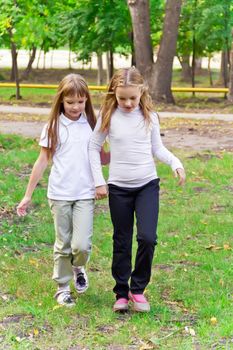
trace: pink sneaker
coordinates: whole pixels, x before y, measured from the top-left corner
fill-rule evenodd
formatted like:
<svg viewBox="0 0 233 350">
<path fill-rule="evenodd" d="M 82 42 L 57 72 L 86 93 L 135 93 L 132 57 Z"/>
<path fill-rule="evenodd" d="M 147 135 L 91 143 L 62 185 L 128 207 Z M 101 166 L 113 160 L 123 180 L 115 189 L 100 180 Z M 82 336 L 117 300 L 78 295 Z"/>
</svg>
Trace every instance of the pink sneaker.
<svg viewBox="0 0 233 350">
<path fill-rule="evenodd" d="M 135 311 L 142 312 L 149 312 L 150 310 L 150 305 L 149 303 L 143 294 L 132 294 L 130 291 L 128 295 L 130 300 L 133 304 L 133 308 Z"/>
<path fill-rule="evenodd" d="M 114 303 L 113 310 L 115 312 L 127 311 L 128 309 L 128 304 L 129 300 L 125 298 L 120 298 Z"/>
</svg>

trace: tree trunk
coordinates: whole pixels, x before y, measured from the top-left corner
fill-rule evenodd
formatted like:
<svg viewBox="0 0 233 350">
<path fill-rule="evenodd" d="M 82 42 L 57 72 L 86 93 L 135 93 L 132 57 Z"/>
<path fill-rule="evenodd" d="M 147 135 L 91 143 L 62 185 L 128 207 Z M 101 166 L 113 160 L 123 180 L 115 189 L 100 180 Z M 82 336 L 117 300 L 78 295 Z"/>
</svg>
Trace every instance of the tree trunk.
<svg viewBox="0 0 233 350">
<path fill-rule="evenodd" d="M 26 68 L 22 74 L 21 79 L 20 77 L 20 81 L 24 80 L 28 80 L 27 79 L 31 71 L 33 62 L 34 62 L 36 55 L 36 47 L 33 47 L 29 54 L 29 59 L 28 64 Z"/>
<path fill-rule="evenodd" d="M 191 58 L 188 56 L 183 56 L 179 58 L 179 61 L 181 65 L 182 71 L 182 80 L 186 82 L 191 82 L 191 69 L 189 59 Z"/>
<path fill-rule="evenodd" d="M 40 59 L 42 50 L 40 49 L 37 61 L 37 70 L 39 67 Z"/>
<path fill-rule="evenodd" d="M 229 88 L 229 92 L 227 97 L 229 101 L 233 103 L 233 49 L 231 50 L 230 59 L 231 64 L 230 69 L 230 73 Z"/>
<path fill-rule="evenodd" d="M 17 52 L 15 53 L 12 52 L 12 48 L 11 51 L 12 63 L 11 70 L 10 81 L 13 82 L 15 81 L 15 73 L 16 69 L 14 65 L 17 59 L 18 58 L 14 59 L 16 58 L 13 59 L 13 55 L 16 54 L 17 56 Z"/>
<path fill-rule="evenodd" d="M 97 56 L 98 68 L 97 85 L 103 85 L 104 83 L 103 71 L 103 67 L 102 54 L 98 54 Z"/>
<path fill-rule="evenodd" d="M 46 53 L 47 52 L 43 51 L 43 68 L 45 71 L 46 67 Z"/>
<path fill-rule="evenodd" d="M 178 32 L 179 20 L 181 9 L 182 0 L 167 0 L 166 5 L 166 9 L 163 27 L 163 32 L 156 63 L 154 64 L 151 77 L 149 80 L 149 85 L 151 89 L 151 93 L 152 97 L 155 101 L 163 101 L 169 103 L 175 103 L 171 90 L 172 75 L 173 65 L 173 60 L 176 53 L 176 45 Z"/>
<path fill-rule="evenodd" d="M 219 83 L 224 85 L 224 87 L 226 87 L 228 86 L 229 76 L 230 60 L 229 57 L 229 51 L 227 50 L 223 50 L 221 53 L 221 65 L 220 70 Z"/>
<path fill-rule="evenodd" d="M 152 98 L 157 101 L 164 101 L 170 103 L 174 103 L 174 99 L 171 90 L 173 61 L 176 51 L 176 45 L 180 12 L 182 0 L 167 0 L 166 5 L 166 10 L 163 28 L 163 32 L 159 50 L 156 63 L 153 63 L 153 54 L 150 33 L 149 8 L 149 0 L 128 0 L 128 5 L 130 12 L 133 26 L 134 42 L 136 61 L 136 65 L 143 75 L 148 81 Z"/>
<path fill-rule="evenodd" d="M 113 75 L 114 71 L 114 68 L 113 53 L 111 50 L 106 53 L 106 57 L 107 65 L 106 63 L 107 69 L 107 81 L 108 83 L 111 79 Z"/>
<path fill-rule="evenodd" d="M 10 36 L 11 47 L 12 65 L 12 75 L 16 84 L 16 93 L 15 95 L 17 100 L 21 98 L 20 93 L 19 76 L 18 71 L 17 58 L 18 54 L 17 50 L 16 45 L 14 42 L 13 38 L 12 27 L 8 28 L 9 38 Z"/>
<path fill-rule="evenodd" d="M 192 44 L 193 48 L 191 49 L 193 49 L 192 56 L 192 65 L 191 74 L 192 80 L 191 78 L 192 82 L 192 87 L 195 88 L 195 81 L 196 65 L 196 44 L 195 31 L 195 27 L 193 30 L 193 37 Z M 195 92 L 192 93 L 193 97 L 195 97 Z"/>
<path fill-rule="evenodd" d="M 12 60 L 12 65 L 14 68 L 14 74 L 16 86 L 16 93 L 15 95 L 17 100 L 21 99 L 20 93 L 19 76 L 18 71 L 17 58 L 18 52 L 17 54 L 16 46 L 14 42 L 11 42 L 11 46 Z"/>
<path fill-rule="evenodd" d="M 230 66 L 229 83 L 229 91 L 227 97 L 229 101 L 233 103 L 233 40 L 232 42 L 232 46 L 230 54 Z M 233 39 L 233 30 L 232 32 L 232 41 Z"/>
<path fill-rule="evenodd" d="M 71 58 L 72 51 L 71 46 L 71 40 L 69 40 L 69 48 L 68 63 L 68 67 L 70 71 L 72 69 Z"/>
<path fill-rule="evenodd" d="M 109 60 L 110 62 L 109 56 L 109 52 L 106 52 L 106 75 L 107 83 L 111 82 L 110 81 L 110 64 Z"/>
<path fill-rule="evenodd" d="M 134 46 L 133 32 L 131 31 L 129 34 L 130 41 L 131 45 L 131 66 L 136 66 L 136 60 Z"/>
<path fill-rule="evenodd" d="M 151 40 L 150 33 L 150 21 L 149 4 L 149 0 L 128 0 L 128 4 L 131 16 L 133 28 L 133 33 L 134 47 L 136 66 L 145 78 L 149 77 L 153 62 L 153 53 Z"/>
<path fill-rule="evenodd" d="M 111 79 L 114 73 L 114 57 L 113 52 L 111 49 L 109 52 L 110 62 L 109 60 L 110 64 L 110 77 Z"/>
<path fill-rule="evenodd" d="M 195 60 L 195 73 L 197 73 L 201 74 L 202 64 L 202 58 L 200 57 L 196 57 Z"/>
<path fill-rule="evenodd" d="M 213 86 L 213 80 L 211 68 L 211 63 L 210 65 L 211 61 L 211 57 L 209 54 L 208 59 L 208 66 L 209 80 L 210 86 Z"/>
</svg>

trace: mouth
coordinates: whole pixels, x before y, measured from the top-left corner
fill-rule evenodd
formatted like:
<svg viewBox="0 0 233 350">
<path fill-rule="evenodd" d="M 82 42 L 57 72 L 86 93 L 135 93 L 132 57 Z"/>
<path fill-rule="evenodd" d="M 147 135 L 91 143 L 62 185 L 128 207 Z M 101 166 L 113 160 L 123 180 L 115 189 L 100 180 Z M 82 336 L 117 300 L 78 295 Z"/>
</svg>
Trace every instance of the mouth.
<svg viewBox="0 0 233 350">
<path fill-rule="evenodd" d="M 82 113 L 79 111 L 71 111 L 71 114 L 75 114 L 76 115 Z"/>
</svg>

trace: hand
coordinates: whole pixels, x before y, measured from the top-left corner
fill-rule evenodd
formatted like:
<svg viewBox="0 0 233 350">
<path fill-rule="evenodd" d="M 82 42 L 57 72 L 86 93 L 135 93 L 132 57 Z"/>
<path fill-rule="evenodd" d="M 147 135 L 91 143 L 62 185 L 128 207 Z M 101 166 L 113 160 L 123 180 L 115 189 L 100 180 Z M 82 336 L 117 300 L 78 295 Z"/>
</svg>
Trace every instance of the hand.
<svg viewBox="0 0 233 350">
<path fill-rule="evenodd" d="M 98 201 L 98 199 L 102 199 L 108 196 L 108 190 L 107 185 L 104 185 L 96 187 L 96 192 L 95 197 Z"/>
<path fill-rule="evenodd" d="M 17 207 L 16 209 L 17 211 L 18 216 L 23 217 L 27 214 L 26 208 L 27 209 L 31 201 L 31 198 L 29 197 L 24 197 Z"/>
<path fill-rule="evenodd" d="M 179 177 L 179 180 L 178 185 L 184 185 L 186 177 L 186 176 L 185 172 L 183 168 L 177 168 L 174 172 L 174 176 L 177 177 Z"/>
</svg>

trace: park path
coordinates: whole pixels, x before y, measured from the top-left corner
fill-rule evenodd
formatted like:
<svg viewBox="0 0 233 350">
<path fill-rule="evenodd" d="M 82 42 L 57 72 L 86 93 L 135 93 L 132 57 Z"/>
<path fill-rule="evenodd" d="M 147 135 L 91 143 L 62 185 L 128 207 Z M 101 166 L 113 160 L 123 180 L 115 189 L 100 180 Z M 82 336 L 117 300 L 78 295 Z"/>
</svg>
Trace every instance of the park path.
<svg viewBox="0 0 233 350">
<path fill-rule="evenodd" d="M 209 113 L 192 113 L 170 112 L 158 112 L 162 123 L 163 118 L 182 118 L 192 120 L 198 120 L 202 122 L 202 127 L 195 126 L 190 127 L 190 123 L 181 123 L 179 127 L 167 128 L 162 132 L 163 140 L 165 146 L 178 148 L 182 149 L 186 148 L 198 151 L 205 150 L 233 150 L 233 114 L 223 114 L 219 113 L 215 114 Z M 32 107 L 22 106 L 0 105 L 0 133 L 5 134 L 15 134 L 38 139 L 45 121 L 25 121 L 7 120 L 7 114 L 14 114 L 23 115 L 27 114 L 32 115 L 48 115 L 50 110 L 49 108 Z M 1 119 L 1 112 L 3 116 Z"/>
<path fill-rule="evenodd" d="M 233 114 L 213 113 L 188 113 L 176 112 L 172 112 L 168 111 L 170 112 L 159 112 L 159 116 L 166 118 L 170 117 L 177 118 L 199 119 L 211 119 L 227 121 L 233 121 Z M 0 113 L 24 114 L 39 115 L 48 115 L 50 111 L 50 108 L 33 107 L 23 106 L 1 105 L 0 106 Z"/>
</svg>

